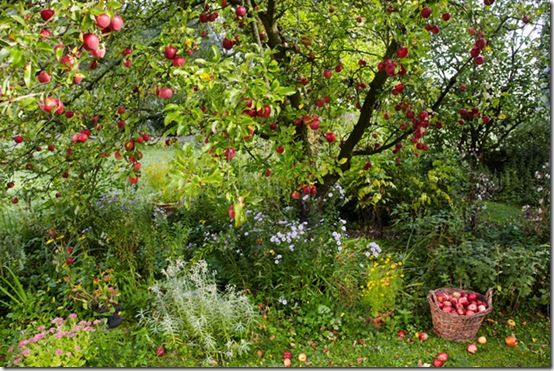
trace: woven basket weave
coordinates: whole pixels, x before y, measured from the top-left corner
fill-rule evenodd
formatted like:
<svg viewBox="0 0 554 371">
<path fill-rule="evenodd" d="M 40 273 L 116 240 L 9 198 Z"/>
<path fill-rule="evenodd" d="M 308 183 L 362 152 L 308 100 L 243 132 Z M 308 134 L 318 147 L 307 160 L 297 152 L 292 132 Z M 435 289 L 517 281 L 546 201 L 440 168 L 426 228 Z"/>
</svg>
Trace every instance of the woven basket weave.
<svg viewBox="0 0 554 371">
<path fill-rule="evenodd" d="M 478 300 L 486 302 L 488 306 L 486 310 L 482 312 L 476 313 L 470 316 L 464 316 L 453 313 L 447 313 L 441 310 L 437 305 L 436 292 L 442 292 L 450 295 L 455 291 L 461 291 L 460 289 L 450 288 L 442 288 L 435 290 L 430 290 L 427 299 L 430 306 L 434 332 L 439 336 L 447 340 L 462 342 L 475 338 L 476 335 L 486 315 L 492 311 L 492 290 L 490 289 L 483 295 L 474 291 L 463 290 L 464 292 L 477 294 Z"/>
</svg>

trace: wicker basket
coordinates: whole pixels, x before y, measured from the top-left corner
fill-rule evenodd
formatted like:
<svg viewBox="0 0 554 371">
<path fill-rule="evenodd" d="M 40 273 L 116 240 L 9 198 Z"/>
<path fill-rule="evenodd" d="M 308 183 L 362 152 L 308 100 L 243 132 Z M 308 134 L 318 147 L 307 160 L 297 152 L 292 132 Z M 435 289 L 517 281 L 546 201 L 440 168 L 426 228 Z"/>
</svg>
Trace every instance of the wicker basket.
<svg viewBox="0 0 554 371">
<path fill-rule="evenodd" d="M 492 290 L 490 289 L 483 295 L 474 291 L 462 290 L 468 293 L 475 293 L 480 301 L 486 302 L 488 306 L 486 310 L 470 316 L 462 316 L 455 313 L 448 313 L 441 310 L 437 305 L 436 292 L 443 292 L 450 295 L 455 291 L 461 291 L 460 289 L 450 288 L 442 288 L 435 290 L 430 290 L 427 296 L 431 311 L 434 332 L 439 336 L 447 340 L 462 342 L 475 338 L 476 335 L 486 315 L 492 311 Z"/>
</svg>

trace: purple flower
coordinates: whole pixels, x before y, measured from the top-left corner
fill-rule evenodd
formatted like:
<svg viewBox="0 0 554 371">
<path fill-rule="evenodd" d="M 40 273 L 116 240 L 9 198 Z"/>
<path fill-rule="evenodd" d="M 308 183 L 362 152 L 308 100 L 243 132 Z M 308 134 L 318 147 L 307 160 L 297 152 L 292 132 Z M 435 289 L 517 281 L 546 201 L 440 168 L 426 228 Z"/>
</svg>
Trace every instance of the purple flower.
<svg viewBox="0 0 554 371">
<path fill-rule="evenodd" d="M 26 339 L 25 339 L 23 340 L 22 340 L 18 343 L 18 347 L 23 348 L 30 342 Z"/>
<path fill-rule="evenodd" d="M 45 331 L 45 327 L 46 326 L 42 325 L 37 327 L 37 331 L 41 332 Z"/>
<path fill-rule="evenodd" d="M 64 319 L 60 317 L 57 317 L 52 320 L 51 321 L 52 324 L 56 324 L 60 325 L 65 323 L 65 320 Z"/>
<path fill-rule="evenodd" d="M 41 332 L 37 334 L 31 339 L 31 342 L 37 342 L 44 338 L 46 334 L 43 332 Z"/>
<path fill-rule="evenodd" d="M 73 313 L 69 314 L 68 318 L 72 319 L 76 319 L 77 318 L 77 314 L 76 313 Z"/>
<path fill-rule="evenodd" d="M 62 350 L 58 348 L 58 349 L 55 350 L 55 354 L 58 356 L 60 356 L 64 353 L 63 352 Z"/>
<path fill-rule="evenodd" d="M 30 353 L 31 352 L 30 349 L 26 348 L 22 351 L 21 355 L 22 354 L 25 357 L 27 357 Z"/>
</svg>

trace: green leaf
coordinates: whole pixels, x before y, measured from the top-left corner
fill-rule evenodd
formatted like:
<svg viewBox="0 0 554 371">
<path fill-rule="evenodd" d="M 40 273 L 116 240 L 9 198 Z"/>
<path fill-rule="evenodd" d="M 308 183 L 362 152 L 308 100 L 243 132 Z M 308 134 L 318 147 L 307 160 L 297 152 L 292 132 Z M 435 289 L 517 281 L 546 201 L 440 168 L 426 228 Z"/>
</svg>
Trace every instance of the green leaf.
<svg viewBox="0 0 554 371">
<path fill-rule="evenodd" d="M 27 24 L 24 19 L 19 16 L 20 15 L 14 14 L 10 14 L 10 17 L 25 27 L 27 27 Z"/>
<path fill-rule="evenodd" d="M 31 85 L 32 71 L 32 62 L 28 62 L 25 67 L 24 74 L 24 81 L 27 88 L 28 86 L 28 89 Z"/>
</svg>

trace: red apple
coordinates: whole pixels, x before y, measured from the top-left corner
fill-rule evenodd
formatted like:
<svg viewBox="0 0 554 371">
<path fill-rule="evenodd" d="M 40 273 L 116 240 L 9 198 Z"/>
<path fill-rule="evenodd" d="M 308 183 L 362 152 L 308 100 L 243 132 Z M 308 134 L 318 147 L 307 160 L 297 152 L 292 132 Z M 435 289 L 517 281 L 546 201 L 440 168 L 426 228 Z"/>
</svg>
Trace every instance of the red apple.
<svg viewBox="0 0 554 371">
<path fill-rule="evenodd" d="M 242 17 L 246 15 L 247 11 L 247 9 L 243 6 L 238 6 L 235 12 L 238 17 Z"/>
<path fill-rule="evenodd" d="M 423 7 L 420 13 L 420 15 L 424 18 L 429 18 L 432 13 L 432 9 L 428 7 Z"/>
<path fill-rule="evenodd" d="M 85 76 L 83 74 L 79 73 L 77 73 L 73 78 L 73 83 L 77 85 L 81 83 L 81 82 Z"/>
<path fill-rule="evenodd" d="M 511 335 L 505 338 L 505 342 L 508 347 L 512 347 L 513 348 L 517 346 L 517 340 L 515 336 Z"/>
<path fill-rule="evenodd" d="M 466 348 L 466 349 L 469 353 L 474 354 L 477 352 L 477 347 L 475 343 L 469 343 Z"/>
<path fill-rule="evenodd" d="M 398 58 L 403 58 L 407 57 L 409 53 L 408 48 L 404 47 L 402 47 L 398 49 L 396 53 Z"/>
<path fill-rule="evenodd" d="M 184 65 L 186 61 L 184 57 L 182 56 L 175 56 L 172 63 L 174 67 L 179 67 Z"/>
<path fill-rule="evenodd" d="M 48 37 L 52 36 L 52 34 L 50 30 L 46 29 L 42 29 L 39 34 L 43 38 L 50 38 Z"/>
<path fill-rule="evenodd" d="M 164 55 L 166 58 L 171 60 L 172 59 L 176 56 L 177 50 L 174 46 L 170 45 L 169 45 L 165 47 L 164 51 Z"/>
<path fill-rule="evenodd" d="M 53 112 L 51 111 L 58 106 L 58 101 L 56 98 L 50 97 L 46 97 L 43 101 L 39 103 L 39 108 L 43 111 L 47 113 Z"/>
<path fill-rule="evenodd" d="M 418 332 L 418 337 L 420 341 L 426 341 L 428 338 L 428 334 L 424 332 L 420 332 L 419 334 Z"/>
<path fill-rule="evenodd" d="M 163 87 L 158 90 L 157 95 L 162 99 L 169 99 L 172 97 L 173 93 L 172 89 L 167 87 Z"/>
<path fill-rule="evenodd" d="M 336 134 L 332 132 L 328 132 L 326 133 L 325 134 L 325 139 L 326 139 L 328 143 L 332 143 L 336 141 Z"/>
<path fill-rule="evenodd" d="M 440 366 L 441 368 L 444 362 L 443 361 L 438 359 L 439 358 L 437 358 L 433 360 L 433 367 L 439 368 Z"/>
<path fill-rule="evenodd" d="M 285 150 L 283 146 L 279 146 L 276 148 L 276 152 L 279 154 L 280 154 L 284 153 L 284 149 Z"/>
<path fill-rule="evenodd" d="M 90 53 L 92 57 L 97 59 L 101 59 L 105 56 L 106 52 L 106 49 L 102 49 L 98 48 L 99 49 L 93 50 Z"/>
<path fill-rule="evenodd" d="M 165 353 L 165 349 L 164 349 L 163 345 L 159 345 L 161 346 L 158 346 L 156 350 L 156 354 L 158 357 L 162 357 Z"/>
<path fill-rule="evenodd" d="M 479 38 L 475 43 L 475 47 L 479 48 L 481 50 L 485 48 L 487 44 L 486 40 L 483 38 Z"/>
<path fill-rule="evenodd" d="M 475 58 L 474 59 L 474 63 L 478 65 L 482 65 L 485 61 L 484 57 L 481 55 L 480 55 Z"/>
<path fill-rule="evenodd" d="M 13 139 L 16 144 L 22 143 L 24 139 L 22 135 L 16 135 Z"/>
<path fill-rule="evenodd" d="M 223 40 L 222 45 L 224 49 L 228 50 L 232 49 L 235 44 L 235 41 L 226 37 Z"/>
<path fill-rule="evenodd" d="M 110 16 L 104 13 L 96 16 L 95 17 L 95 22 L 98 27 L 102 29 L 106 28 L 109 26 L 110 26 L 111 21 Z"/>
<path fill-rule="evenodd" d="M 43 9 L 42 11 L 41 9 L 40 15 L 43 20 L 44 21 L 46 22 L 47 21 L 53 17 L 55 13 L 54 10 L 50 9 Z"/>
<path fill-rule="evenodd" d="M 301 196 L 299 192 L 298 191 L 294 191 L 293 193 L 292 191 L 291 197 L 294 199 L 300 199 Z"/>
<path fill-rule="evenodd" d="M 74 63 L 74 58 L 70 55 L 64 54 L 60 59 L 60 64 L 64 65 L 68 67 L 72 67 Z"/>
<path fill-rule="evenodd" d="M 90 51 L 98 49 L 99 45 L 99 38 L 95 34 L 89 33 L 87 33 L 83 35 L 83 46 L 86 50 Z"/>
<path fill-rule="evenodd" d="M 234 148 L 233 147 L 229 147 L 224 150 L 224 155 L 226 160 L 229 161 L 233 160 L 233 159 L 235 156 L 236 152 Z"/>
<path fill-rule="evenodd" d="M 325 69 L 323 72 L 323 76 L 328 79 L 332 77 L 333 72 L 329 69 Z"/>
<path fill-rule="evenodd" d="M 443 21 L 449 21 L 451 17 L 450 13 L 446 12 L 442 14 L 442 17 Z"/>
<path fill-rule="evenodd" d="M 37 80 L 41 83 L 48 83 L 51 79 L 50 75 L 47 72 L 43 70 L 41 70 L 37 75 Z"/>
<path fill-rule="evenodd" d="M 448 354 L 446 352 L 442 352 L 438 354 L 436 358 L 437 359 L 443 362 L 446 362 L 448 359 Z"/>
<path fill-rule="evenodd" d="M 271 108 L 270 106 L 266 104 L 260 109 L 256 112 L 257 116 L 260 117 L 265 118 L 269 118 L 271 114 Z"/>
<path fill-rule="evenodd" d="M 118 31 L 123 27 L 124 23 L 122 18 L 118 15 L 114 16 L 113 15 L 109 28 L 110 28 L 115 31 Z"/>
</svg>

